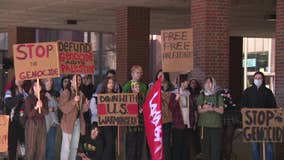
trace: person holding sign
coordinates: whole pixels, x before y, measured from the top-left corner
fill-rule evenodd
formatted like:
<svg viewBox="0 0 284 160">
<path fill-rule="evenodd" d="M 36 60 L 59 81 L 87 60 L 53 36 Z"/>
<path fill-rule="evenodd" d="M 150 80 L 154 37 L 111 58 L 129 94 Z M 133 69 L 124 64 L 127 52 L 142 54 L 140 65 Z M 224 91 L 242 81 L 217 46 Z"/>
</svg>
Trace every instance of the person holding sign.
<svg viewBox="0 0 284 160">
<path fill-rule="evenodd" d="M 89 106 L 89 102 L 81 91 L 79 90 L 78 89 L 81 84 L 81 79 L 80 75 L 74 75 L 72 80 L 71 83 L 71 92 L 67 89 L 64 90 L 61 94 L 59 100 L 59 109 L 63 112 L 63 116 L 61 121 L 62 135 L 61 156 L 60 160 L 69 160 L 72 158 L 68 156 L 70 156 L 72 151 L 76 150 L 77 152 L 77 148 L 71 148 L 71 142 L 72 136 L 77 135 L 75 136 L 80 136 L 79 134 L 85 135 L 85 123 L 83 115 L 84 112 L 88 111 Z M 80 133 L 73 133 L 73 129 L 75 125 L 75 121 L 77 120 L 78 117 L 80 120 Z M 72 155 L 74 154 L 73 152 Z M 75 155 L 76 157 L 76 152 Z"/>
<path fill-rule="evenodd" d="M 177 89 L 171 94 L 169 104 L 169 109 L 171 110 L 173 119 L 173 155 L 174 159 L 185 160 L 189 160 L 191 156 L 190 155 L 190 148 L 192 145 L 195 126 L 196 109 L 194 107 L 193 100 L 191 96 L 189 91 L 187 90 L 188 84 L 187 76 L 184 76 L 180 75 L 180 85 L 179 83 L 180 88 Z"/>
<path fill-rule="evenodd" d="M 254 74 L 254 78 L 253 85 L 244 91 L 241 103 L 241 107 L 254 108 L 276 108 L 277 106 L 274 95 L 273 95 L 272 91 L 265 86 L 265 77 L 263 73 L 261 72 L 257 72 Z M 265 142 L 265 159 L 268 160 L 273 160 L 274 156 L 273 155 L 273 147 L 271 142 L 267 142 L 266 144 Z M 252 143 L 253 160 L 260 160 L 261 156 L 261 152 L 260 149 L 261 143 Z"/>
<path fill-rule="evenodd" d="M 102 127 L 102 131 L 104 142 L 104 146 L 102 159 L 105 160 L 115 160 L 115 143 L 116 131 L 116 127 L 112 126 L 104 126 Z M 101 94 L 110 93 L 114 93 L 115 80 L 113 78 L 109 77 L 104 80 L 101 92 Z M 90 106 L 93 107 L 97 107 L 95 106 Z"/>
<path fill-rule="evenodd" d="M 144 97 L 140 95 L 139 96 L 140 90 L 140 86 L 138 82 L 136 81 L 132 81 L 131 86 L 132 93 L 134 93 L 138 94 L 138 109 L 139 113 L 138 118 L 139 116 L 139 122 L 138 126 L 129 126 L 127 127 L 126 138 L 126 160 L 141 160 L 142 158 L 142 153 L 144 138 L 144 128 L 143 111 L 142 106 L 144 102 Z"/>
<path fill-rule="evenodd" d="M 220 94 L 217 93 L 216 84 L 216 80 L 212 77 L 206 77 L 204 83 L 204 89 L 202 93 L 198 96 L 197 101 L 198 111 L 199 115 L 198 120 L 198 125 L 201 129 L 201 146 L 202 144 L 201 150 L 201 154 L 203 158 L 203 155 L 205 159 L 216 160 L 220 160 L 221 156 L 222 142 L 222 115 L 224 111 L 224 103 L 223 99 Z"/>
<path fill-rule="evenodd" d="M 35 81 L 32 86 L 32 94 L 30 94 L 27 98 L 25 102 L 26 107 L 25 110 L 27 117 L 25 132 L 26 139 L 26 159 L 29 160 L 36 160 L 45 159 L 46 137 L 46 129 L 45 116 L 48 112 L 48 101 L 44 94 L 44 89 L 43 91 L 44 86 L 41 81 L 35 82 L 37 81 Z M 40 108 L 41 112 L 38 112 Z M 40 84 L 37 83 L 39 82 Z"/>
</svg>

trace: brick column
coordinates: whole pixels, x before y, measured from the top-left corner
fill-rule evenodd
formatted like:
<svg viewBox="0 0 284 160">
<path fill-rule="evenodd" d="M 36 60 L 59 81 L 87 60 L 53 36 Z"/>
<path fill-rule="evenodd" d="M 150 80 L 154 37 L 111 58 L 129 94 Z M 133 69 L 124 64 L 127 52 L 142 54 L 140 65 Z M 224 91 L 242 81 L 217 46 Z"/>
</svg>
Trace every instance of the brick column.
<svg viewBox="0 0 284 160">
<path fill-rule="evenodd" d="M 275 65 L 275 92 L 277 101 L 277 105 L 280 107 L 284 107 L 284 1 L 282 0 L 277 0 L 276 11 L 276 46 Z"/>
<path fill-rule="evenodd" d="M 232 94 L 235 103 L 239 104 L 241 100 L 243 89 L 243 80 L 244 74 L 242 65 L 242 61 L 243 43 L 243 37 L 230 37 L 230 49 L 229 68 L 229 88 Z"/>
<path fill-rule="evenodd" d="M 116 17 L 117 25 L 116 24 L 117 38 L 116 42 L 117 44 L 117 74 L 118 72 L 117 78 L 120 83 L 124 83 L 130 76 L 130 70 L 131 66 L 136 64 L 142 66 L 144 71 L 144 76 L 145 81 L 149 81 L 149 45 L 150 23 L 150 8 L 134 7 L 126 7 L 118 9 Z"/>
<path fill-rule="evenodd" d="M 229 87 L 229 16 L 230 0 L 191 0 L 191 25 L 193 28 L 194 58 L 194 69 L 192 73 L 193 77 L 202 80 L 207 76 L 211 75 L 215 77 L 218 85 L 222 87 Z"/>
<path fill-rule="evenodd" d="M 31 43 L 35 42 L 36 39 L 35 28 L 16 27 L 10 27 L 8 31 L 8 57 L 12 59 L 13 59 L 13 44 L 22 43 Z M 10 69 L 9 68 L 8 75 L 8 81 L 9 81 L 15 76 L 14 69 L 14 68 Z"/>
</svg>

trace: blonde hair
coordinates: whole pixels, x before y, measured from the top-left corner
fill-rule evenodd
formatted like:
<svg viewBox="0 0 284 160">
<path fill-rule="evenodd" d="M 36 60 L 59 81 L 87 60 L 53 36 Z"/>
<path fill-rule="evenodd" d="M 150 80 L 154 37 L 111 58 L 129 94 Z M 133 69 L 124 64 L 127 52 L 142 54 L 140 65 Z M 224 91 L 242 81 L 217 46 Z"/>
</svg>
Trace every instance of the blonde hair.
<svg viewBox="0 0 284 160">
<path fill-rule="evenodd" d="M 140 85 L 138 81 L 131 81 L 131 88 L 133 88 L 137 85 L 141 86 Z"/>
<path fill-rule="evenodd" d="M 134 65 L 132 66 L 130 72 L 131 70 L 131 73 L 135 71 L 136 70 L 141 70 L 139 71 L 143 72 L 143 70 L 141 66 L 139 65 Z"/>
</svg>

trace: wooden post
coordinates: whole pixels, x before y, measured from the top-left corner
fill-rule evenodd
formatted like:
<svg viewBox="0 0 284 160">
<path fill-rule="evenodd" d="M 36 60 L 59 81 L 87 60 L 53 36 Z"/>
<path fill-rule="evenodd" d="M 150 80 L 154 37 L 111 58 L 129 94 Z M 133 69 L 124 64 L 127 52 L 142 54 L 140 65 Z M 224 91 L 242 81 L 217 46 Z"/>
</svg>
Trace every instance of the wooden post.
<svg viewBox="0 0 284 160">
<path fill-rule="evenodd" d="M 39 78 L 37 78 L 37 92 L 39 102 L 41 100 L 40 93 L 40 89 L 39 91 L 40 85 Z M 43 106 L 40 106 L 39 109 L 39 114 L 41 114 L 41 107 Z"/>
<path fill-rule="evenodd" d="M 201 130 L 201 140 L 203 140 L 204 136 L 204 127 L 202 125 Z"/>
<path fill-rule="evenodd" d="M 266 152 L 265 141 L 262 142 L 263 148 L 263 160 L 266 160 Z"/>
<path fill-rule="evenodd" d="M 117 147 L 118 153 L 118 157 L 120 157 L 120 128 L 121 127 L 117 126 Z"/>
</svg>

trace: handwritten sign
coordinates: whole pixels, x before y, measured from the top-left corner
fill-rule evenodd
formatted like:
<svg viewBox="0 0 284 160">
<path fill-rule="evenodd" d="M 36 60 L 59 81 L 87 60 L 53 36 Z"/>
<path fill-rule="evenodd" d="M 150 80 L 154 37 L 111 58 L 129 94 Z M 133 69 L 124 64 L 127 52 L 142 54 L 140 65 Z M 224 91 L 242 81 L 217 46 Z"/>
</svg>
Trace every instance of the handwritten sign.
<svg viewBox="0 0 284 160">
<path fill-rule="evenodd" d="M 137 94 L 125 93 L 121 93 L 123 94 L 99 94 L 98 97 L 98 112 L 99 120 L 98 125 L 101 126 L 137 126 L 138 124 L 138 101 Z"/>
<path fill-rule="evenodd" d="M 242 108 L 243 124 L 243 141 L 246 142 L 283 142 L 284 130 L 284 110 L 282 109 L 271 109 L 261 108 L 263 109 L 257 108 L 244 108 L 243 110 Z"/>
<path fill-rule="evenodd" d="M 170 98 L 171 92 L 165 92 L 163 93 L 162 94 L 162 120 L 163 124 L 167 123 L 172 122 L 172 112 L 170 111 L 168 106 Z"/>
<path fill-rule="evenodd" d="M 162 52 L 162 68 L 164 72 L 188 72 L 192 70 L 193 66 L 193 33 L 192 29 L 176 29 L 172 30 L 161 30 L 162 44 L 161 48 Z"/>
<path fill-rule="evenodd" d="M 9 120 L 9 116 L 5 115 L 0 115 L 0 152 L 7 152 L 8 150 L 8 134 Z"/>
<path fill-rule="evenodd" d="M 60 77 L 57 49 L 57 43 L 55 42 L 48 42 L 46 43 L 39 43 L 21 44 L 17 44 L 13 45 L 15 71 L 16 79 L 19 80 L 25 80 L 48 78 Z"/>
<path fill-rule="evenodd" d="M 58 42 L 33 43 L 25 44 L 17 44 L 13 45 L 14 56 L 15 72 L 17 80 L 27 80 L 49 78 L 53 78 L 58 77 L 62 74 L 92 74 L 95 72 L 94 57 L 92 50 L 91 44 L 87 43 L 64 41 Z"/>
<path fill-rule="evenodd" d="M 75 42 L 65 41 L 59 41 L 58 43 L 59 57 L 61 74 L 94 74 L 95 70 L 94 60 L 94 56 L 92 51 L 92 47 L 90 43 Z"/>
</svg>

